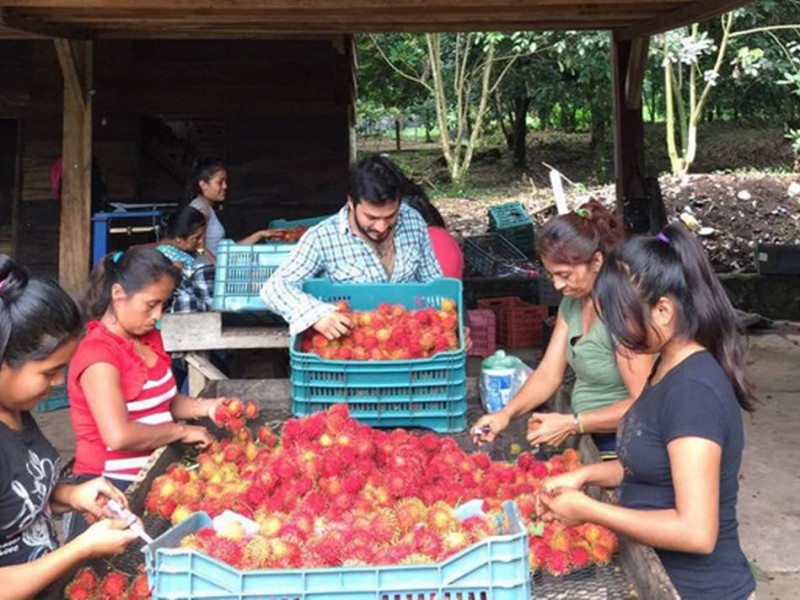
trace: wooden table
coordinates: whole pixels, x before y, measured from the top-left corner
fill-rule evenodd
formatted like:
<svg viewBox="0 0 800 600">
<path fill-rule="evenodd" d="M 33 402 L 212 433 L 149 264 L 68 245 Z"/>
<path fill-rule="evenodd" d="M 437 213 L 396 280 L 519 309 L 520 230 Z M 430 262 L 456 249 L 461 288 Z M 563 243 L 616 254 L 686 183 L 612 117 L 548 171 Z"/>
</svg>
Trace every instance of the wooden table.
<svg viewBox="0 0 800 600">
<path fill-rule="evenodd" d="M 189 395 L 197 395 L 205 388 L 208 381 L 226 378 L 208 359 L 208 352 L 216 350 L 288 348 L 290 341 L 288 326 L 262 326 L 224 327 L 221 312 L 203 312 L 201 313 L 179 313 L 162 315 L 161 330 L 165 351 L 172 353 L 182 353 L 188 368 Z"/>
</svg>

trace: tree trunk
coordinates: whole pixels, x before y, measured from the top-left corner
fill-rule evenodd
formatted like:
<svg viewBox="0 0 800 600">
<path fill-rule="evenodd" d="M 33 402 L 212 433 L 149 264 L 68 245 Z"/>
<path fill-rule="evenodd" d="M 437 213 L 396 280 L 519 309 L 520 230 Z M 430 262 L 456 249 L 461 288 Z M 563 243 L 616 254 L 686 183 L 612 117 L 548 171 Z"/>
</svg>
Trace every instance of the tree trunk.
<svg viewBox="0 0 800 600">
<path fill-rule="evenodd" d="M 513 139 L 513 147 L 514 167 L 523 168 L 526 166 L 526 148 L 527 126 L 527 118 L 530 101 L 529 97 L 518 96 L 515 100 Z"/>
<path fill-rule="evenodd" d="M 431 135 L 430 112 L 428 108 L 424 108 L 424 118 L 425 140 L 426 143 L 431 143 L 432 141 Z"/>
<path fill-rule="evenodd" d="M 540 127 L 542 131 L 549 129 L 550 120 L 552 113 L 552 106 L 543 106 L 538 109 L 538 118 L 540 123 Z"/>
<path fill-rule="evenodd" d="M 394 124 L 395 128 L 395 132 L 396 150 L 399 151 L 401 150 L 401 133 L 400 120 L 395 118 Z"/>
<path fill-rule="evenodd" d="M 500 126 L 502 133 L 507 145 L 507 149 L 513 151 L 514 147 L 514 132 L 510 131 L 506 123 L 506 119 L 502 109 L 502 103 L 500 97 L 499 91 L 495 93 L 493 100 L 493 105 L 496 117 Z"/>
</svg>

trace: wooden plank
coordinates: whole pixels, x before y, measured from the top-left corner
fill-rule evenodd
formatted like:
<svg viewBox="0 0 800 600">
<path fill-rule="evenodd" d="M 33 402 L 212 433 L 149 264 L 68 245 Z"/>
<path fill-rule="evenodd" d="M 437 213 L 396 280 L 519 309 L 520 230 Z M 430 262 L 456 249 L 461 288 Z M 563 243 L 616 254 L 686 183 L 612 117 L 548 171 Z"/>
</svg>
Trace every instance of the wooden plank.
<svg viewBox="0 0 800 600">
<path fill-rule="evenodd" d="M 81 110 L 85 110 L 87 104 L 86 93 L 87 89 L 83 82 L 79 73 L 77 62 L 78 58 L 75 53 L 75 48 L 68 39 L 55 39 L 54 43 L 65 85 L 65 93 L 72 93 Z"/>
<path fill-rule="evenodd" d="M 24 154 L 24 136 L 23 134 L 24 122 L 21 118 L 16 121 L 16 148 L 14 172 L 14 187 L 12 195 L 11 241 L 11 255 L 16 257 L 19 237 L 20 211 L 20 205 L 22 194 L 23 173 L 22 166 L 22 158 Z"/>
<path fill-rule="evenodd" d="M 644 130 L 641 107 L 641 102 L 629 97 L 628 89 L 636 88 L 637 82 L 644 75 L 638 72 L 645 69 L 646 63 L 647 42 L 635 43 L 630 40 L 621 40 L 615 33 L 612 37 L 612 72 L 614 119 L 614 145 L 617 206 L 621 212 L 627 199 L 644 199 L 645 160 L 644 149 Z M 629 101 L 636 106 L 629 108 Z M 639 94 L 642 89 L 639 83 Z"/>
<path fill-rule="evenodd" d="M 222 314 L 218 312 L 206 312 L 204 313 L 163 314 L 161 329 L 165 350 L 169 352 L 192 352 L 229 349 L 284 348 L 288 348 L 290 339 L 287 327 L 246 327 L 222 328 Z"/>
<path fill-rule="evenodd" d="M 386 6 L 386 0 L 303 0 L 297 3 L 290 0 L 3 0 L 3 6 L 34 9 L 38 8 L 47 10 L 92 9 L 108 11 L 123 10 L 137 10 L 143 13 L 155 10 L 175 9 L 190 12 L 205 12 L 212 15 L 222 12 L 252 11 L 301 6 L 314 10 L 321 8 L 341 9 L 352 8 L 381 8 Z M 545 6 L 557 9 L 579 6 L 653 6 L 674 5 L 680 3 L 687 5 L 720 3 L 724 0 L 706 0 L 702 3 L 695 0 L 593 0 L 589 2 L 584 0 L 503 0 L 403 0 L 395 3 L 398 13 L 412 7 L 426 6 L 430 7 L 447 6 L 457 11 L 468 6 L 490 5 L 497 6 L 516 4 L 527 7 Z"/>
<path fill-rule="evenodd" d="M 632 18 L 651 18 L 659 14 L 659 8 L 670 9 L 682 7 L 680 1 L 658 7 L 647 5 L 610 6 L 594 5 L 579 5 L 556 11 L 550 6 L 533 5 L 529 6 L 512 3 L 497 5 L 486 4 L 461 6 L 459 11 L 454 11 L 452 6 L 411 6 L 399 11 L 396 5 L 386 5 L 375 7 L 331 8 L 326 7 L 312 8 L 300 6 L 284 7 L 271 7 L 259 10 L 210 13 L 206 11 L 168 10 L 152 10 L 144 13 L 140 10 L 69 10 L 65 11 L 49 10 L 28 11 L 16 13 L 6 8 L 7 13 L 22 18 L 41 20 L 47 19 L 62 24 L 140 23 L 144 24 L 195 23 L 208 24 L 212 21 L 220 25 L 285 20 L 308 19 L 317 20 L 336 18 L 349 21 L 355 18 L 382 21 L 386 19 L 427 18 L 428 22 L 449 16 L 459 18 L 468 15 L 490 14 L 510 16 L 515 15 L 521 18 L 543 16 L 559 20 L 613 17 Z"/>
<path fill-rule="evenodd" d="M 6 27 L 14 29 L 30 34 L 34 34 L 43 36 L 73 39 L 91 39 L 92 35 L 90 31 L 81 27 L 56 23 L 14 12 L 14 9 L 4 8 L 0 8 L 0 21 Z"/>
<path fill-rule="evenodd" d="M 58 42 L 57 47 L 69 44 L 69 53 L 60 52 L 60 60 L 73 60 L 74 72 L 65 71 L 64 84 L 62 196 L 61 205 L 59 259 L 59 277 L 62 285 L 70 292 L 77 292 L 84 286 L 89 272 L 90 262 L 91 179 L 92 131 L 92 97 L 89 92 L 92 84 L 93 50 L 92 42 Z M 70 88 L 76 85 L 81 87 L 81 92 Z M 85 101 L 82 105 L 78 99 L 82 96 Z"/>
<path fill-rule="evenodd" d="M 642 100 L 642 91 L 644 78 L 647 65 L 648 54 L 649 38 L 635 38 L 632 42 L 630 61 L 627 66 L 625 84 L 625 105 L 626 109 L 633 110 L 640 109 Z"/>
<path fill-rule="evenodd" d="M 218 381 L 228 378 L 218 369 L 212 364 L 208 358 L 207 353 L 199 353 L 193 352 L 185 355 L 184 359 L 188 367 L 188 392 L 190 396 L 196 397 L 205 389 L 209 381 Z"/>
<path fill-rule="evenodd" d="M 640 37 L 646 37 L 698 22 L 704 21 L 741 7 L 752 3 L 752 0 L 699 0 L 663 13 L 647 22 L 629 26 L 617 32 L 620 40 L 628 40 Z"/>
</svg>

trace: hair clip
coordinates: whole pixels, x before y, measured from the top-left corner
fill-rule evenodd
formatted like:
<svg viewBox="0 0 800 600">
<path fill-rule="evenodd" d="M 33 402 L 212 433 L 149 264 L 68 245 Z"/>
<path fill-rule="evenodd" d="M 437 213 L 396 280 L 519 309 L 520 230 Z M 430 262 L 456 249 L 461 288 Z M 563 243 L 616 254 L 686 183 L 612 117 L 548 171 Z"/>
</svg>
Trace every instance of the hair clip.
<svg viewBox="0 0 800 600">
<path fill-rule="evenodd" d="M 585 219 L 589 219 L 590 215 L 588 211 L 584 208 L 583 207 L 579 207 L 574 210 L 575 213 L 580 217 Z"/>
<path fill-rule="evenodd" d="M 669 245 L 671 244 L 671 240 L 662 232 L 659 232 L 656 237 L 657 239 L 666 244 Z"/>
<path fill-rule="evenodd" d="M 118 263 L 120 259 L 121 259 L 123 255 L 123 251 L 118 251 L 113 255 L 112 260 L 113 263 Z"/>
</svg>

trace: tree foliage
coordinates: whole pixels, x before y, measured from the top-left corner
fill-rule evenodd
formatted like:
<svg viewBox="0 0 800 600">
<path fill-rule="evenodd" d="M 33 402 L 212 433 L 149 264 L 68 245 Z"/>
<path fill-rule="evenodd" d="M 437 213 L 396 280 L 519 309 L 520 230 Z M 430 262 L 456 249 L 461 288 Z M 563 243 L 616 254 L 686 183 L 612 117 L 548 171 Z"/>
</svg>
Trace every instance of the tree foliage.
<svg viewBox="0 0 800 600">
<path fill-rule="evenodd" d="M 526 139 L 531 128 L 590 132 L 600 181 L 608 178 L 610 153 L 609 134 L 612 116 L 610 54 L 610 35 L 606 32 L 519 32 L 479 34 L 387 34 L 359 38 L 359 113 L 428 116 L 429 129 L 435 127 L 452 180 L 462 182 L 484 133 L 500 133 L 505 139 L 517 167 L 526 168 L 530 161 Z M 713 20 L 653 37 L 643 89 L 645 119 L 665 123 L 669 153 L 675 174 L 689 171 L 698 150 L 697 128 L 708 122 L 784 124 L 790 140 L 800 146 L 800 48 L 800 0 L 763 0 Z"/>
</svg>

